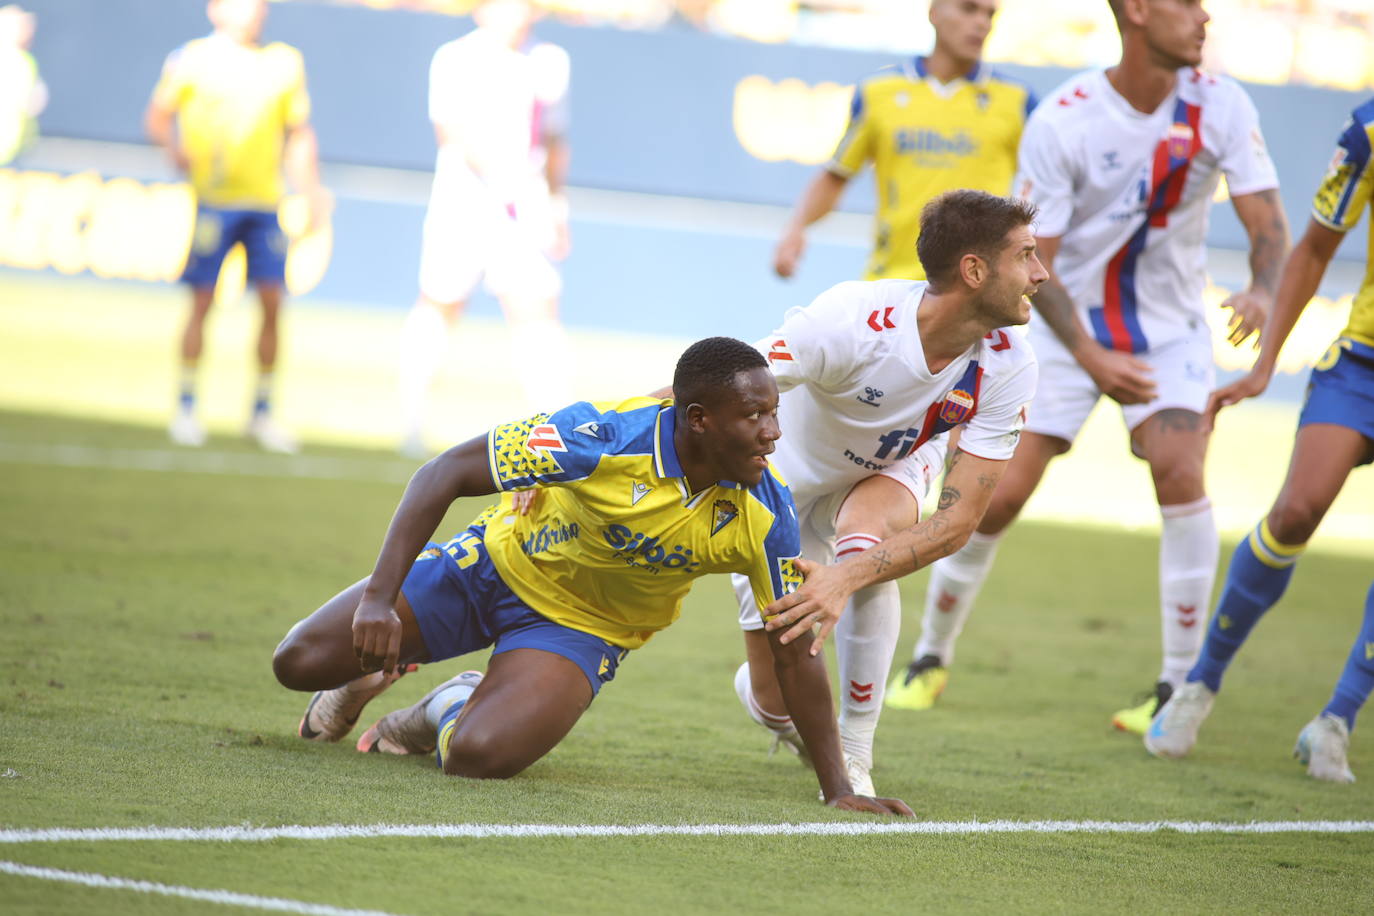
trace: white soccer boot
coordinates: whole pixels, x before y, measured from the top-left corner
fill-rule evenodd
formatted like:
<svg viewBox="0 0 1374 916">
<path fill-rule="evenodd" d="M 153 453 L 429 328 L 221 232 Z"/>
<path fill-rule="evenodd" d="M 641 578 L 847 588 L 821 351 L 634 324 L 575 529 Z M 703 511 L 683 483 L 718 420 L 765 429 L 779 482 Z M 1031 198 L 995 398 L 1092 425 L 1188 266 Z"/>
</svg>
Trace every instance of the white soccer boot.
<svg viewBox="0 0 1374 916">
<path fill-rule="evenodd" d="M 363 733 L 356 745 L 358 752 L 403 755 L 428 754 L 435 752 L 437 738 L 437 727 L 429 721 L 427 714 L 429 704 L 438 694 L 455 685 L 462 685 L 474 690 L 482 679 L 484 673 L 470 669 L 436 686 L 416 703 L 408 707 L 388 713 Z"/>
<path fill-rule="evenodd" d="M 275 423 L 269 414 L 259 413 L 254 415 L 246 430 L 246 435 L 265 451 L 282 454 L 297 454 L 300 450 L 300 445 L 294 436 Z"/>
<path fill-rule="evenodd" d="M 366 704 L 384 691 L 401 676 L 415 670 L 418 665 L 404 665 L 394 674 L 385 674 L 379 671 L 364 675 L 338 688 L 316 692 L 309 702 L 298 728 L 298 733 L 303 739 L 320 742 L 337 742 L 352 729 Z"/>
<path fill-rule="evenodd" d="M 173 443 L 181 446 L 192 447 L 200 447 L 204 445 L 207 439 L 207 434 L 195 416 L 191 411 L 182 409 L 177 411 L 168 428 L 169 436 Z"/>
<path fill-rule="evenodd" d="M 876 793 L 870 773 L 870 766 L 844 753 L 845 769 L 851 784 L 853 794 L 859 796 L 876 797 Z M 823 790 L 818 793 L 821 801 L 825 801 Z"/>
<path fill-rule="evenodd" d="M 1308 769 L 1308 775 L 1315 779 L 1334 782 L 1354 783 L 1355 777 L 1348 764 L 1349 731 L 1344 719 L 1328 713 L 1314 718 L 1300 732 L 1293 753 Z"/>
<path fill-rule="evenodd" d="M 1212 709 L 1216 694 L 1202 682 L 1188 682 L 1176 689 L 1154 716 L 1143 738 L 1144 744 L 1148 752 L 1157 757 L 1180 758 L 1189 753 L 1195 744 L 1200 726 Z"/>
</svg>

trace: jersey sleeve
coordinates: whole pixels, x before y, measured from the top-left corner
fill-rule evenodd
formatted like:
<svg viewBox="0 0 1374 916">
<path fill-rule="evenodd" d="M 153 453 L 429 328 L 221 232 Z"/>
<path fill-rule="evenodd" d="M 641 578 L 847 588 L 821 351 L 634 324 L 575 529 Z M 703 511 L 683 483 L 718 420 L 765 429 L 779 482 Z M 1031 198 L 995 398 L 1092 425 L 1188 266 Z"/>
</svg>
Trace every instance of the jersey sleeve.
<svg viewBox="0 0 1374 916">
<path fill-rule="evenodd" d="M 772 523 L 761 544 L 754 552 L 748 568 L 741 571 L 749 578 L 753 595 L 760 609 L 765 608 L 775 600 L 796 590 L 804 580 L 795 562 L 801 554 L 799 525 L 790 491 L 783 485 L 776 483 L 766 503 L 773 514 Z"/>
<path fill-rule="evenodd" d="M 284 125 L 289 129 L 299 127 L 309 122 L 311 111 L 311 105 L 306 86 L 306 78 L 303 58 L 299 51 L 289 47 L 290 60 L 289 65 L 289 74 L 284 96 Z"/>
<path fill-rule="evenodd" d="M 1037 214 L 1034 230 L 1037 236 L 1051 238 L 1062 236 L 1069 227 L 1073 211 L 1074 171 L 1059 134 L 1047 118 L 1032 114 L 1023 132 L 1018 154 L 1018 173 L 1013 185 L 1019 195 L 1036 206 Z"/>
<path fill-rule="evenodd" d="M 768 360 L 780 392 L 789 390 L 803 383 L 811 383 L 825 390 L 837 386 L 851 375 L 857 356 L 856 321 L 852 320 L 854 297 L 864 295 L 865 283 L 847 282 L 827 290 L 806 307 L 792 308 L 785 314 L 782 326 L 769 336 L 754 345 Z"/>
<path fill-rule="evenodd" d="M 1221 152 L 1219 163 L 1226 177 L 1229 192 L 1233 197 L 1279 187 L 1276 169 L 1269 154 L 1260 126 L 1258 112 L 1248 94 L 1237 84 L 1231 84 L 1234 89 L 1229 107 L 1230 121 L 1226 135 L 1226 147 Z"/>
<path fill-rule="evenodd" d="M 573 434 L 580 425 L 598 422 L 603 414 L 590 402 L 578 402 L 551 415 L 543 413 L 494 427 L 488 435 L 488 460 L 493 481 L 498 489 L 504 491 L 573 484 L 591 476 L 610 443 L 600 437 Z"/>
<path fill-rule="evenodd" d="M 1355 227 L 1374 190 L 1374 170 L 1371 166 L 1371 136 L 1374 132 L 1374 101 L 1370 102 L 1348 121 L 1338 141 L 1336 150 L 1313 200 L 1312 216 L 1317 222 L 1334 230 L 1344 232 Z M 1368 118 L 1360 118 L 1361 112 L 1367 112 Z"/>
<path fill-rule="evenodd" d="M 1022 351 L 1019 361 L 1009 366 L 1007 374 L 995 382 L 980 398 L 977 411 L 960 433 L 958 448 L 972 455 L 990 460 L 1009 460 L 1014 452 L 1027 418 L 1030 403 L 1035 394 L 1038 377 L 1038 366 L 1028 344 L 1015 335 L 1006 334 L 1013 346 Z"/>
<path fill-rule="evenodd" d="M 873 157 L 873 135 L 865 98 L 865 85 L 861 83 L 855 88 L 851 103 L 848 123 L 845 131 L 826 167 L 828 171 L 846 178 L 852 177 L 864 167 L 865 163 Z"/>
</svg>

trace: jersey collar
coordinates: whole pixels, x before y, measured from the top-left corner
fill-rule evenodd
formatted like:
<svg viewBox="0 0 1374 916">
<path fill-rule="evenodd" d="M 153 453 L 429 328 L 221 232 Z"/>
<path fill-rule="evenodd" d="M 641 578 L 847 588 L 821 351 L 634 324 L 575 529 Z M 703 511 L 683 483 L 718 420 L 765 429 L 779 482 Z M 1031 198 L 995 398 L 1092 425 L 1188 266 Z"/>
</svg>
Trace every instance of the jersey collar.
<svg viewBox="0 0 1374 916">
<path fill-rule="evenodd" d="M 674 443 L 676 420 L 676 406 L 669 406 L 660 410 L 656 418 L 654 465 L 655 474 L 661 478 L 676 478 L 679 490 L 686 505 L 694 506 L 711 490 L 709 486 L 694 494 L 690 492 Z M 732 481 L 720 480 L 714 486 L 736 489 L 743 489 L 740 485 Z"/>
<path fill-rule="evenodd" d="M 925 56 L 919 55 L 908 61 L 904 68 L 909 78 L 927 82 L 938 92 L 949 96 L 965 83 L 977 85 L 987 82 L 988 68 L 978 61 L 969 72 L 962 77 L 957 77 L 948 83 L 942 83 L 929 73 Z"/>
</svg>

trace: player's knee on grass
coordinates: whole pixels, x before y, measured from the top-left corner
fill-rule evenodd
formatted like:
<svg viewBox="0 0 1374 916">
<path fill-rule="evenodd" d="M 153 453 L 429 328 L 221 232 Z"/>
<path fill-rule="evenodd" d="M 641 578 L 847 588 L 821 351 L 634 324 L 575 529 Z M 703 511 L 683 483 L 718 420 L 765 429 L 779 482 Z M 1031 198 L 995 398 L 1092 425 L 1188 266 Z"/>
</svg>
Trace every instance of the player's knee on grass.
<svg viewBox="0 0 1374 916">
<path fill-rule="evenodd" d="M 512 777 L 523 771 L 533 760 L 524 759 L 523 755 L 513 751 L 509 738 L 478 726 L 460 728 L 454 731 L 442 759 L 444 774 L 479 779 L 504 779 Z"/>
<path fill-rule="evenodd" d="M 337 675 L 330 676 L 335 665 L 330 664 L 323 647 L 314 643 L 301 625 L 292 628 L 274 651 L 272 660 L 273 672 L 280 684 L 290 689 L 300 691 L 315 691 L 339 686 Z"/>
</svg>

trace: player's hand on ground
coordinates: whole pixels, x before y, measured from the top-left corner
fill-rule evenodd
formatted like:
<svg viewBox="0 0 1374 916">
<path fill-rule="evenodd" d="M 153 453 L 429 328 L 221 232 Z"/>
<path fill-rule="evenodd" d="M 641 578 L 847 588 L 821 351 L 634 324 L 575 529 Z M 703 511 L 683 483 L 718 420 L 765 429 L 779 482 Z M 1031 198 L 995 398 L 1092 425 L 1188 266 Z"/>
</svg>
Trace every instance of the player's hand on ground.
<svg viewBox="0 0 1374 916">
<path fill-rule="evenodd" d="M 1231 295 L 1219 307 L 1231 309 L 1232 315 L 1228 322 L 1228 341 L 1232 346 L 1239 347 L 1253 334 L 1254 336 L 1253 347 L 1257 349 L 1260 345 L 1260 333 L 1267 319 L 1269 308 L 1269 302 L 1267 297 L 1251 290 L 1247 290 Z"/>
<path fill-rule="evenodd" d="M 899 799 L 853 795 L 843 795 L 829 801 L 825 804 L 838 809 L 885 815 L 893 815 L 907 817 L 914 817 L 914 812 L 906 803 Z"/>
<path fill-rule="evenodd" d="M 1092 355 L 1081 363 L 1101 391 L 1123 405 L 1147 403 L 1155 398 L 1157 390 L 1152 374 L 1152 369 L 1146 362 L 1129 353 L 1107 349 L 1099 346 L 1092 349 Z"/>
<path fill-rule="evenodd" d="M 777 275 L 785 279 L 793 276 L 799 264 L 805 249 L 805 235 L 800 232 L 788 232 L 782 238 L 775 249 L 774 258 L 774 269 Z"/>
<path fill-rule="evenodd" d="M 1204 415 L 1204 424 L 1209 430 L 1213 427 L 1217 414 L 1221 409 L 1237 404 L 1246 399 L 1258 396 L 1266 390 L 1271 378 L 1271 372 L 1257 367 L 1245 376 L 1211 393 Z"/>
<path fill-rule="evenodd" d="M 353 625 L 353 641 L 355 654 L 363 672 L 383 671 L 389 673 L 398 668 L 402 635 L 402 624 L 393 606 L 384 602 L 364 597 L 354 614 Z"/>
<path fill-rule="evenodd" d="M 780 638 L 781 643 L 789 643 L 819 625 L 810 650 L 811 656 L 818 654 L 843 612 L 850 593 L 843 585 L 843 578 L 835 566 L 822 565 L 798 557 L 795 562 L 805 581 L 798 590 L 771 603 L 765 610 L 765 629 L 770 632 L 787 628 Z"/>
</svg>

